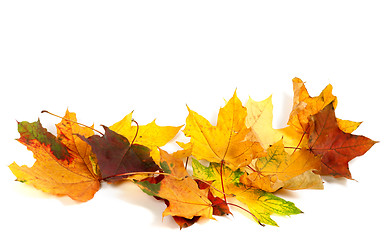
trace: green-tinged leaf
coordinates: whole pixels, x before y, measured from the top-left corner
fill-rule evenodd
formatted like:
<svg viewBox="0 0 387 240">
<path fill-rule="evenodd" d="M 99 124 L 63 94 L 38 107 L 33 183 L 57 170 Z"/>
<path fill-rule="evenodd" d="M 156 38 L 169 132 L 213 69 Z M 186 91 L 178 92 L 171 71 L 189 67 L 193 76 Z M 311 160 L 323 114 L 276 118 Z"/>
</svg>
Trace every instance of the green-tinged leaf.
<svg viewBox="0 0 387 240">
<path fill-rule="evenodd" d="M 58 137 L 55 136 L 42 127 L 40 121 L 30 123 L 25 121 L 18 123 L 18 128 L 20 135 L 18 141 L 27 147 L 27 149 L 33 152 L 36 161 L 32 167 L 20 166 L 15 163 L 8 165 L 10 169 L 17 178 L 18 181 L 29 184 L 42 191 L 60 196 L 66 195 L 75 200 L 84 202 L 90 200 L 99 189 L 100 183 L 97 175 L 89 167 L 91 164 L 89 159 L 90 151 L 90 147 L 73 134 L 81 133 L 87 135 L 93 134 L 89 129 L 82 127 L 75 123 L 66 120 L 76 121 L 75 114 L 66 111 L 66 118 L 61 123 L 57 125 Z M 71 138 L 66 137 L 71 135 Z"/>
<path fill-rule="evenodd" d="M 272 194 L 258 189 L 246 188 L 246 191 L 241 191 L 236 194 L 236 198 L 241 202 L 247 205 L 249 209 L 257 218 L 262 224 L 266 224 L 275 226 L 279 226 L 277 224 L 270 216 L 274 214 L 281 216 L 287 216 L 302 213 L 302 211 L 296 207 L 294 203 L 287 201 Z"/>
<path fill-rule="evenodd" d="M 193 176 L 197 178 L 208 182 L 212 182 L 212 186 L 216 189 L 221 190 L 222 188 L 220 170 L 220 164 L 216 163 L 210 163 L 209 167 L 203 166 L 197 159 L 192 159 Z M 244 174 L 240 169 L 233 171 L 228 167 L 224 167 L 223 173 L 222 177 L 224 182 L 224 190 L 226 194 L 233 194 L 233 189 L 240 183 L 239 181 L 240 177 Z M 224 195 L 218 191 L 213 193 L 220 198 Z"/>
<path fill-rule="evenodd" d="M 156 183 L 154 184 L 147 181 L 141 181 L 136 184 L 139 185 L 140 189 L 145 193 L 151 196 L 158 196 L 160 189 L 160 183 Z"/>
</svg>

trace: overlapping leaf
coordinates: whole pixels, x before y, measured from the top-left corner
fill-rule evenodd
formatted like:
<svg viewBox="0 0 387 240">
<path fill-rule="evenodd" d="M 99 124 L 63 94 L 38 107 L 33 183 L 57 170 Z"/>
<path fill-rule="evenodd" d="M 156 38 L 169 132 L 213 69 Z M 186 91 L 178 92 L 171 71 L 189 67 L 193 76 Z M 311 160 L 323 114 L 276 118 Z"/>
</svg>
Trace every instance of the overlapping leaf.
<svg viewBox="0 0 387 240">
<path fill-rule="evenodd" d="M 121 135 L 122 135 L 130 141 L 134 140 L 133 144 L 138 144 L 147 147 L 152 150 L 152 149 L 163 146 L 173 139 L 181 128 L 182 126 L 175 127 L 171 126 L 158 126 L 155 122 L 155 120 L 150 123 L 146 125 L 140 125 L 137 130 L 137 126 L 132 126 L 132 112 L 131 114 L 126 115 L 123 119 L 109 127 L 109 129 Z"/>
<path fill-rule="evenodd" d="M 321 189 L 323 188 L 321 177 L 313 172 L 320 169 L 321 162 L 319 158 L 306 149 L 302 149 L 290 155 L 285 150 L 282 140 L 279 141 L 267 149 L 267 156 L 256 159 L 254 172 L 244 175 L 241 180 L 244 184 L 270 192 L 274 192 L 283 187 L 285 188 L 296 189 L 310 188 Z"/>
<path fill-rule="evenodd" d="M 257 142 L 246 140 L 246 136 L 251 130 L 245 126 L 245 120 L 247 113 L 241 102 L 237 97 L 235 92 L 233 96 L 227 103 L 226 106 L 220 109 L 216 126 L 211 125 L 211 123 L 202 116 L 188 108 L 189 114 L 186 120 L 186 125 L 184 130 L 185 136 L 190 137 L 190 141 L 192 144 L 192 155 L 198 159 L 204 159 L 211 162 L 221 163 L 222 161 L 233 170 L 249 165 L 252 160 L 260 155 L 263 150 Z"/>
<path fill-rule="evenodd" d="M 92 135 L 94 131 L 67 120 L 63 120 L 57 125 L 58 137 L 55 136 L 42 127 L 40 121 L 31 123 L 25 122 L 18 123 L 18 130 L 20 134 L 18 141 L 26 146 L 28 150 L 32 151 L 36 160 L 35 164 L 30 168 L 24 165 L 20 167 L 16 163 L 12 163 L 9 167 L 17 178 L 17 180 L 31 185 L 40 190 L 57 195 L 66 195 L 75 200 L 82 201 L 89 201 L 99 189 L 100 185 L 99 178 L 93 171 L 92 164 L 89 159 L 91 151 L 90 147 L 78 137 L 74 134 L 82 134 L 86 136 Z M 67 111 L 65 117 L 76 122 L 75 114 Z"/>
<path fill-rule="evenodd" d="M 97 158 L 102 177 L 105 181 L 113 181 L 120 180 L 127 177 L 126 173 L 141 172 L 153 172 L 159 170 L 159 168 L 150 156 L 150 149 L 142 145 L 129 143 L 128 139 L 104 126 L 105 133 L 103 136 L 94 135 L 87 138 L 80 136 L 80 138 L 90 145 Z"/>
<path fill-rule="evenodd" d="M 200 189 L 195 181 L 189 177 L 182 161 L 170 155 L 162 149 L 160 152 L 161 166 L 165 173 L 171 174 L 164 177 L 160 182 L 155 184 L 148 181 L 144 181 L 138 182 L 138 184 L 144 192 L 152 196 L 154 196 L 168 200 L 169 204 L 167 208 L 163 213 L 163 217 L 168 215 L 181 217 L 189 219 L 196 217 L 205 217 L 211 219 L 213 211 L 212 207 L 212 203 L 207 197 L 208 193 L 208 189 Z"/>
<path fill-rule="evenodd" d="M 348 162 L 354 158 L 362 155 L 368 151 L 376 142 L 366 137 L 352 134 L 346 133 L 339 128 L 335 114 L 333 104 L 331 103 L 322 110 L 310 118 L 311 131 L 310 135 L 309 144 L 310 151 L 321 157 L 321 174 L 326 175 L 332 175 L 336 177 L 345 177 L 351 179 L 351 174 L 348 167 Z"/>
</svg>

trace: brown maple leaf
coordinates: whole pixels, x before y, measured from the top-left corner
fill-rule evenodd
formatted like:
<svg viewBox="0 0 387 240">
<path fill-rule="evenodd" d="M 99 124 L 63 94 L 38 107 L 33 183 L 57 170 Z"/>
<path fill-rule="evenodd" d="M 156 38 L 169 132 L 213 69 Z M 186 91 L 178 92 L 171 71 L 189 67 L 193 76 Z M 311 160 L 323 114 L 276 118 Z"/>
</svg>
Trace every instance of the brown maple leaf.
<svg viewBox="0 0 387 240">
<path fill-rule="evenodd" d="M 142 145 L 130 143 L 127 138 L 111 130 L 107 127 L 103 126 L 105 133 L 103 136 L 94 135 L 87 138 L 80 136 L 82 140 L 83 140 L 90 145 L 97 158 L 98 163 L 103 180 L 110 181 L 116 181 L 128 177 L 128 173 L 143 172 L 154 172 L 160 169 L 150 156 L 150 149 Z"/>
<path fill-rule="evenodd" d="M 310 127 L 309 147 L 310 151 L 316 155 L 321 156 L 322 162 L 320 174 L 325 175 L 332 175 L 336 177 L 345 177 L 349 179 L 352 179 L 348 166 L 348 162 L 354 158 L 362 155 L 368 151 L 376 142 L 366 137 L 352 134 L 346 133 L 339 128 L 334 109 L 333 103 L 330 103 L 323 109 L 316 114 L 311 116 L 309 121 Z"/>
</svg>

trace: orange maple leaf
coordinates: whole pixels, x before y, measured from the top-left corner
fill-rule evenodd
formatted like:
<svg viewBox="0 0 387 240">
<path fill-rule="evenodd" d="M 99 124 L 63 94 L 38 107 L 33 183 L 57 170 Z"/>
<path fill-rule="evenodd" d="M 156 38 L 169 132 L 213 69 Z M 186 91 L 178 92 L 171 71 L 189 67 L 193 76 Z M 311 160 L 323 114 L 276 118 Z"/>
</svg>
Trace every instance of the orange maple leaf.
<svg viewBox="0 0 387 240">
<path fill-rule="evenodd" d="M 18 123 L 18 130 L 20 134 L 19 142 L 27 146 L 27 149 L 33 152 L 36 161 L 32 167 L 20 166 L 14 162 L 9 167 L 19 181 L 30 184 L 36 188 L 49 193 L 59 195 L 66 195 L 75 200 L 84 202 L 92 199 L 95 193 L 99 190 L 100 186 L 99 176 L 93 170 L 92 164 L 89 159 L 91 151 L 90 146 L 84 142 L 75 134 L 79 134 L 87 136 L 93 135 L 93 131 L 89 128 L 81 127 L 77 124 L 75 114 L 67 111 L 65 117 L 60 124 L 57 124 L 58 138 L 42 127 L 40 121 L 31 123 L 25 122 Z"/>
</svg>

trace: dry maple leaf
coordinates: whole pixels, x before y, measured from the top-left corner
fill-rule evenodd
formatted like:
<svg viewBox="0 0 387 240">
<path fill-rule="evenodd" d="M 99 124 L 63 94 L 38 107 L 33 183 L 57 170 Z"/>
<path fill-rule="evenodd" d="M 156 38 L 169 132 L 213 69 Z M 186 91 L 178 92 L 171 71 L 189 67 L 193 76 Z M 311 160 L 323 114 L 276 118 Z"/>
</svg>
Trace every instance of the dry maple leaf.
<svg viewBox="0 0 387 240">
<path fill-rule="evenodd" d="M 250 186 L 270 192 L 274 192 L 283 187 L 289 187 L 292 189 L 300 189 L 309 188 L 322 189 L 323 187 L 321 177 L 313 172 L 315 170 L 319 170 L 321 165 L 320 158 L 316 156 L 306 149 L 302 149 L 291 154 L 288 154 L 285 150 L 282 139 L 276 143 L 267 149 L 267 156 L 259 158 L 255 162 L 255 167 L 250 169 L 254 171 L 249 174 L 245 173 L 241 178 L 240 181 L 246 185 Z"/>
<path fill-rule="evenodd" d="M 75 200 L 84 202 L 92 199 L 94 195 L 100 188 L 100 182 L 98 176 L 93 172 L 91 163 L 89 159 L 90 153 L 90 147 L 77 136 L 74 134 L 81 134 L 87 136 L 93 135 L 93 131 L 88 128 L 82 127 L 75 123 L 76 119 L 75 114 L 67 111 L 65 117 L 73 121 L 63 119 L 61 123 L 57 124 L 58 138 L 42 127 L 40 121 L 31 123 L 25 122 L 18 123 L 18 130 L 20 134 L 19 142 L 27 146 L 27 149 L 33 152 L 36 161 L 32 167 L 28 167 L 24 165 L 20 167 L 16 163 L 12 163 L 9 167 L 19 181 L 30 184 L 36 188 L 48 193 L 59 195 L 66 195 Z"/>
<path fill-rule="evenodd" d="M 321 92 L 319 96 L 314 97 L 310 97 L 304 83 L 298 78 L 293 78 L 293 89 L 294 93 L 293 104 L 293 109 L 290 114 L 288 124 L 300 133 L 309 132 L 309 120 L 310 116 L 316 114 L 327 106 L 327 105 L 332 104 L 333 108 L 335 109 L 337 105 L 337 97 L 332 94 L 332 85 L 327 85 L 325 89 Z M 340 129 L 347 133 L 350 133 L 357 129 L 360 126 L 361 122 L 353 122 L 353 121 L 337 119 L 338 125 Z"/>
<path fill-rule="evenodd" d="M 311 127 L 309 142 L 309 149 L 316 155 L 321 156 L 322 160 L 321 170 L 320 174 L 325 175 L 332 175 L 336 177 L 345 177 L 349 179 L 352 179 L 348 166 L 348 162 L 354 158 L 362 155 L 368 151 L 376 142 L 366 137 L 346 133 L 339 128 L 334 109 L 334 105 L 332 103 L 311 117 L 309 123 Z"/>
<path fill-rule="evenodd" d="M 160 149 L 160 158 L 161 166 L 164 172 L 167 173 L 159 183 L 155 184 L 148 181 L 141 181 L 137 183 L 144 192 L 152 196 L 155 196 L 166 200 L 169 202 L 169 206 L 165 210 L 162 215 L 164 217 L 169 215 L 174 216 L 182 217 L 187 219 L 191 219 L 195 217 L 203 217 L 213 219 L 212 215 L 213 213 L 212 202 L 207 197 L 208 193 L 208 189 L 200 189 L 195 181 L 189 177 L 182 160 L 176 158 L 164 151 Z"/>
<path fill-rule="evenodd" d="M 162 147 L 175 137 L 178 132 L 182 126 L 175 127 L 169 126 L 158 126 L 155 122 L 155 120 L 150 123 L 146 125 L 141 125 L 137 127 L 132 125 L 132 112 L 131 114 L 126 115 L 123 119 L 109 127 L 109 129 L 125 137 L 131 141 L 134 139 L 133 143 L 145 146 L 151 149 L 151 150 L 158 147 Z"/>
<path fill-rule="evenodd" d="M 154 172 L 160 169 L 150 156 L 150 149 L 142 145 L 136 144 L 131 144 L 127 138 L 111 130 L 107 127 L 103 126 L 105 133 L 103 136 L 94 135 L 87 138 L 80 136 L 82 140 L 83 140 L 90 145 L 97 158 L 98 163 L 102 178 L 107 181 L 117 181 L 127 177 L 129 173 L 144 172 Z"/>
<path fill-rule="evenodd" d="M 259 143 L 251 141 L 245 140 L 246 136 L 251 130 L 245 126 L 246 108 L 243 107 L 235 92 L 233 96 L 219 112 L 216 126 L 211 125 L 211 123 L 202 116 L 188 108 L 189 114 L 186 120 L 186 126 L 183 132 L 184 132 L 186 136 L 191 138 L 190 141 L 192 144 L 192 155 L 198 159 L 204 159 L 211 162 L 224 163 L 232 169 L 234 170 L 247 165 L 263 151 Z"/>
</svg>

